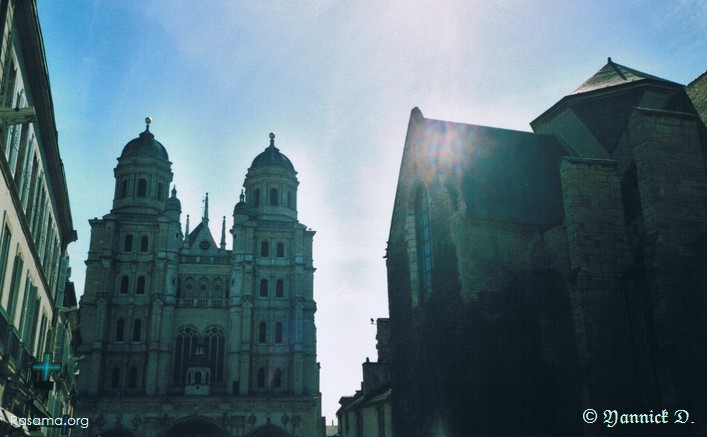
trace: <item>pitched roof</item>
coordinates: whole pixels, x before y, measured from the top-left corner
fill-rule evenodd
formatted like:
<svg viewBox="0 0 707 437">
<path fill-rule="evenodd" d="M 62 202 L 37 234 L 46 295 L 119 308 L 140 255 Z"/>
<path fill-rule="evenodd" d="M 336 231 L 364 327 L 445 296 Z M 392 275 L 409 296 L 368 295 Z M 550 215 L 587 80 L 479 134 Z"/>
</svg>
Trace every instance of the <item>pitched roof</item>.
<svg viewBox="0 0 707 437">
<path fill-rule="evenodd" d="M 450 183 L 457 184 L 466 205 L 466 215 L 472 218 L 523 223 L 538 225 L 550 225 L 562 220 L 562 203 L 559 170 L 561 158 L 570 154 L 554 135 L 547 135 L 423 118 L 420 112 L 418 117 L 417 144 L 421 147 L 419 171 L 424 174 L 445 175 L 450 178 Z"/>
<path fill-rule="evenodd" d="M 701 75 L 686 86 L 685 90 L 695 109 L 705 125 L 707 125 L 707 71 Z"/>
<path fill-rule="evenodd" d="M 588 79 L 570 95 L 574 95 L 584 93 L 596 90 L 639 81 L 648 80 L 663 82 L 667 84 L 679 84 L 645 73 L 630 68 L 616 63 L 609 58 L 606 64 L 600 70 Z"/>
</svg>

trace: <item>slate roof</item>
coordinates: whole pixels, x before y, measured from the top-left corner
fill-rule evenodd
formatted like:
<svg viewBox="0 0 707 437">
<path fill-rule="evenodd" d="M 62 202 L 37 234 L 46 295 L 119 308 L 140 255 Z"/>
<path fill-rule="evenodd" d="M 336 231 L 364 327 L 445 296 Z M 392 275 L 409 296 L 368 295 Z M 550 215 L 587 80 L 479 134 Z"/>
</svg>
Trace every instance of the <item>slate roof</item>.
<svg viewBox="0 0 707 437">
<path fill-rule="evenodd" d="M 707 71 L 701 75 L 686 86 L 685 90 L 695 110 L 699 115 L 705 125 L 707 125 Z"/>
<path fill-rule="evenodd" d="M 282 167 L 294 173 L 295 171 L 294 167 L 289 158 L 280 152 L 278 148 L 274 146 L 274 141 L 271 139 L 270 145 L 254 159 L 251 165 L 251 169 L 260 167 L 271 166 Z"/>
<path fill-rule="evenodd" d="M 589 92 L 609 87 L 635 82 L 647 80 L 657 81 L 677 85 L 676 83 L 618 64 L 608 58 L 607 63 L 596 73 L 588 79 L 570 95 L 574 95 Z"/>
<path fill-rule="evenodd" d="M 418 120 L 417 144 L 424 144 L 425 150 L 418 156 L 427 158 L 433 166 L 435 175 L 447 175 L 449 183 L 457 186 L 466 204 L 466 215 L 472 218 L 516 222 L 537 225 L 551 225 L 561 221 L 563 214 L 559 167 L 562 157 L 571 155 L 555 136 L 429 119 Z M 420 167 L 419 172 L 425 173 L 425 169 Z"/>
<path fill-rule="evenodd" d="M 154 138 L 154 135 L 149 130 L 149 124 L 145 131 L 140 134 L 139 137 L 132 140 L 126 144 L 121 154 L 120 159 L 137 156 L 156 157 L 168 160 L 168 155 L 164 146 Z"/>
</svg>

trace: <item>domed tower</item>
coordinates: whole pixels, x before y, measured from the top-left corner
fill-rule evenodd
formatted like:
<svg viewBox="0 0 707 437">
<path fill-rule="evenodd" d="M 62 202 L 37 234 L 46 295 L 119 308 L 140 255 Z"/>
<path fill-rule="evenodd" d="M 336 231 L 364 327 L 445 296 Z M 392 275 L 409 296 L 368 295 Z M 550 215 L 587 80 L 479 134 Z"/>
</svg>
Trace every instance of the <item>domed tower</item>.
<svg viewBox="0 0 707 437">
<path fill-rule="evenodd" d="M 82 336 L 86 341 L 81 348 L 85 357 L 81 391 L 94 395 L 109 392 L 127 391 L 133 394 L 153 395 L 167 383 L 158 384 L 159 375 L 167 375 L 169 366 L 171 345 L 170 328 L 176 302 L 179 255 L 183 239 L 180 222 L 181 205 L 175 188 L 169 193 L 172 177 L 171 164 L 164 146 L 156 140 L 149 130 L 150 120 L 148 116 L 146 130 L 125 145 L 114 170 L 116 189 L 111 213 L 89 221 L 91 228 L 91 241 L 87 260 L 86 283 L 81 301 Z M 154 327 L 155 320 L 164 320 L 159 330 Z"/>
<path fill-rule="evenodd" d="M 275 134 L 270 132 L 270 145 L 254 159 L 247 173 L 244 184 L 246 192 L 247 205 L 251 215 L 264 219 L 288 219 L 297 220 L 297 187 L 299 183 L 296 177 L 296 172 L 291 162 L 274 144 Z"/>
<path fill-rule="evenodd" d="M 121 212 L 147 214 L 158 214 L 164 212 L 168 195 L 169 186 L 173 176 L 171 166 L 166 149 L 154 136 L 149 130 L 151 120 L 148 116 L 146 120 L 146 129 L 136 138 L 127 143 L 118 159 L 118 164 L 114 171 L 116 183 L 112 213 Z"/>
<path fill-rule="evenodd" d="M 235 339 L 229 352 L 227 373 L 230 378 L 229 394 L 272 397 L 279 396 L 290 400 L 299 396 L 319 399 L 319 372 L 316 360 L 316 330 L 314 322 L 316 304 L 313 298 L 313 276 L 312 245 L 315 232 L 297 220 L 297 174 L 291 161 L 274 146 L 275 135 L 270 132 L 270 145 L 252 161 L 244 182 L 245 192 L 234 207 L 232 228 L 233 242 L 229 299 L 229 310 L 232 315 L 229 337 Z"/>
</svg>

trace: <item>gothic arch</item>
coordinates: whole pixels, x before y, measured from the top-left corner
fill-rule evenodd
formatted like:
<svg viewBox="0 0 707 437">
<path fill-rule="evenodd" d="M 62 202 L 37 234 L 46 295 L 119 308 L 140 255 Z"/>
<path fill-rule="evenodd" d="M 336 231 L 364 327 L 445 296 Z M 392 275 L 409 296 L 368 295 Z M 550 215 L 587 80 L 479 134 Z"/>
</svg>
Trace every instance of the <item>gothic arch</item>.
<svg viewBox="0 0 707 437">
<path fill-rule="evenodd" d="M 175 343 L 173 361 L 173 383 L 183 383 L 186 375 L 186 369 L 190 360 L 194 354 L 200 338 L 199 332 L 197 328 L 191 325 L 185 325 L 179 328 L 178 333 L 175 339 Z"/>
<path fill-rule="evenodd" d="M 176 421 L 162 433 L 161 437 L 182 437 L 186 436 L 195 437 L 229 437 L 229 433 L 213 420 L 203 416 L 194 415 L 183 418 Z"/>
<path fill-rule="evenodd" d="M 262 427 L 255 429 L 245 437 L 292 437 L 292 435 L 286 431 L 284 429 L 269 423 Z"/>
</svg>

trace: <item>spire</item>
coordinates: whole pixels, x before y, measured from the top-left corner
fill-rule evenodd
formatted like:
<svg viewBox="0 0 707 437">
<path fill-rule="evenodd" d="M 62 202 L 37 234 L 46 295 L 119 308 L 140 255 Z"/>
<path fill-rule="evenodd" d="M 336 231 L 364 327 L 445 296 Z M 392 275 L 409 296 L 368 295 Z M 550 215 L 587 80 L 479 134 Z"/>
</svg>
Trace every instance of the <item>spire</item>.
<svg viewBox="0 0 707 437">
<path fill-rule="evenodd" d="M 244 193 L 244 189 L 241 189 L 241 192 L 239 197 L 240 203 L 244 203 L 245 196 Z"/>
<path fill-rule="evenodd" d="M 173 187 L 171 191 L 171 196 L 172 198 L 176 198 L 177 193 L 176 186 L 177 185 L 173 185 Z"/>
<path fill-rule="evenodd" d="M 226 217 L 224 216 L 223 215 L 222 230 L 220 245 L 221 250 L 225 250 L 226 246 L 226 238 L 225 234 L 226 222 Z"/>
<path fill-rule="evenodd" d="M 270 140 L 270 147 L 275 147 L 274 144 L 275 134 L 276 133 L 270 132 L 269 136 Z"/>
<path fill-rule="evenodd" d="M 204 211 L 202 219 L 203 224 L 204 223 L 208 223 L 208 191 L 203 201 L 204 203 Z"/>
<path fill-rule="evenodd" d="M 185 242 L 188 241 L 189 233 L 189 224 L 190 218 L 189 214 L 187 214 L 185 231 L 184 236 Z"/>
</svg>

